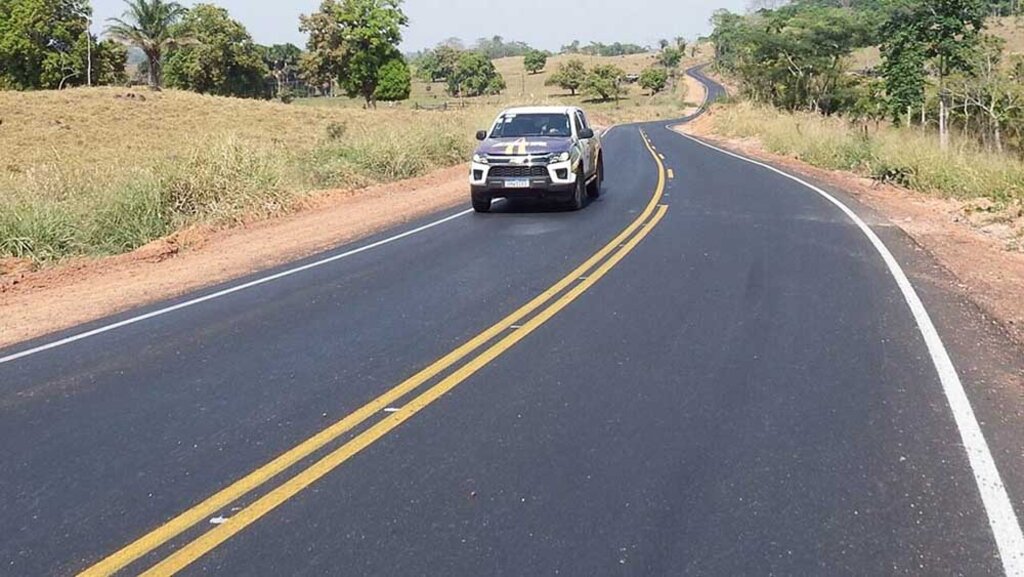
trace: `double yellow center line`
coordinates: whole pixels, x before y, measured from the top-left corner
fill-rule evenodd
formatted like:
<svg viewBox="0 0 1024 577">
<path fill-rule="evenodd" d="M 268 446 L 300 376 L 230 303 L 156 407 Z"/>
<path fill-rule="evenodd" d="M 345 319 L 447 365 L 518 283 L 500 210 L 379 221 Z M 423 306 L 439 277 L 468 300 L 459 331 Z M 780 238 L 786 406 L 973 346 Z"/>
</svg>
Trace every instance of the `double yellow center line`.
<svg viewBox="0 0 1024 577">
<path fill-rule="evenodd" d="M 87 569 L 80 575 L 88 577 L 112 575 L 192 528 L 220 513 L 237 501 L 404 398 L 496 339 L 494 343 L 403 406 L 239 511 L 225 522 L 210 529 L 168 556 L 143 574 L 149 576 L 173 575 L 208 553 L 320 479 L 439 399 L 543 325 L 592 287 L 639 245 L 665 215 L 667 207 L 659 204 L 667 182 L 665 167 L 646 135 L 640 133 L 658 168 L 658 184 L 644 212 L 615 238 L 568 275 L 524 306 L 421 371 L 351 414 Z"/>
</svg>

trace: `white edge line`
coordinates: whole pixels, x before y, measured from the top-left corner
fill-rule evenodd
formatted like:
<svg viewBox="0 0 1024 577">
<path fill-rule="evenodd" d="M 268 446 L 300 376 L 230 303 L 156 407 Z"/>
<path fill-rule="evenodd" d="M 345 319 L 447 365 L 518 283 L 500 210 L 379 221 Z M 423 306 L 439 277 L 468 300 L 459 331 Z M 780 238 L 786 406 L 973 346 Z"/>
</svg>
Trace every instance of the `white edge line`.
<svg viewBox="0 0 1024 577">
<path fill-rule="evenodd" d="M 824 190 L 788 173 L 769 165 L 720 148 L 686 134 L 673 131 L 677 134 L 708 148 L 766 169 L 798 183 L 821 195 L 847 215 L 867 237 L 885 262 L 896 281 L 914 317 L 926 344 L 957 426 L 992 529 L 1006 575 L 1014 577 L 1024 576 L 1024 536 L 1010 499 L 974 411 L 953 363 L 930 316 L 915 289 L 899 263 L 877 234 L 848 206 Z"/>
<path fill-rule="evenodd" d="M 419 227 L 343 253 L 264 277 L 208 295 L 190 300 L 82 333 L 0 358 L 0 365 L 63 346 L 134 324 L 229 295 L 288 277 L 344 259 L 397 241 L 423 232 L 472 213 L 470 209 L 435 221 Z"/>
</svg>

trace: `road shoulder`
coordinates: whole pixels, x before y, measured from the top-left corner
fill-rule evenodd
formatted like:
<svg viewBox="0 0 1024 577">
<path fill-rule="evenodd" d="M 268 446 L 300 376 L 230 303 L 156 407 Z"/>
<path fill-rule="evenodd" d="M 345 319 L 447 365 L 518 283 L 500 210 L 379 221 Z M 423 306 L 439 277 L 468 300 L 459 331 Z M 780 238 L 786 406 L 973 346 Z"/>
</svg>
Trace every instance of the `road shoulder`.
<svg viewBox="0 0 1024 577">
<path fill-rule="evenodd" d="M 754 159 L 764 161 L 797 175 L 837 190 L 877 213 L 870 225 L 896 226 L 939 263 L 948 273 L 956 291 L 965 295 L 1008 335 L 1018 349 L 1024 348 L 1024 301 L 1021 297 L 1021 289 L 1024 285 L 1024 253 L 1006 250 L 1003 241 L 972 226 L 964 217 L 964 202 L 930 196 L 905 189 L 878 183 L 851 173 L 820 169 L 794 159 L 766 151 L 756 140 L 726 138 L 712 132 L 710 117 L 706 116 L 696 122 L 676 127 L 677 131 L 694 136 Z"/>
<path fill-rule="evenodd" d="M 180 296 L 201 288 L 215 285 L 365 238 L 373 234 L 459 205 L 469 198 L 465 167 L 460 165 L 411 180 L 376 186 L 365 190 L 327 193 L 311 200 L 307 209 L 293 215 L 226 230 L 190 229 L 155 242 L 129 254 L 100 259 L 81 259 L 39 271 L 15 271 L 0 277 L 0 347 L 5 347 L 144 305 Z"/>
</svg>

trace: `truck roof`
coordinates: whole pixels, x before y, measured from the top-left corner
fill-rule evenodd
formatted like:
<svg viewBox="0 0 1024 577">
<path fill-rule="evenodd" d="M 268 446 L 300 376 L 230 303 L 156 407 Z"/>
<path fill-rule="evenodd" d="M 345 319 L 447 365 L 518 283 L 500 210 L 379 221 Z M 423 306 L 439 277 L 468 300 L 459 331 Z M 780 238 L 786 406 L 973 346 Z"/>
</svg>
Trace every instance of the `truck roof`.
<svg viewBox="0 0 1024 577">
<path fill-rule="evenodd" d="M 577 107 L 567 106 L 531 106 L 527 107 L 515 107 L 504 110 L 502 114 L 571 114 L 578 109 Z"/>
</svg>

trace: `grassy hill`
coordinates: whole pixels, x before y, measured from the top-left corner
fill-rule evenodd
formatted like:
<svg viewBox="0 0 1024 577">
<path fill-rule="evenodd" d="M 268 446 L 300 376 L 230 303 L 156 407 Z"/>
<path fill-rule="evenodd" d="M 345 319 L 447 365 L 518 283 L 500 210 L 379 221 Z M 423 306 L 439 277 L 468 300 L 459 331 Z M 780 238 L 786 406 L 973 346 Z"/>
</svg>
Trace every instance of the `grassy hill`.
<svg viewBox="0 0 1024 577">
<path fill-rule="evenodd" d="M 227 224 L 292 211 L 310 191 L 327 188 L 359 188 L 373 183 L 410 177 L 464 161 L 473 146 L 472 131 L 489 121 L 490 114 L 478 109 L 438 112 L 399 109 L 371 112 L 350 108 L 290 106 L 276 103 L 206 96 L 173 90 L 157 93 L 110 88 L 83 88 L 63 91 L 0 92 L 0 228 L 0 256 L 49 261 L 75 255 L 109 254 L 127 251 L 181 228 L 200 223 Z"/>
</svg>

